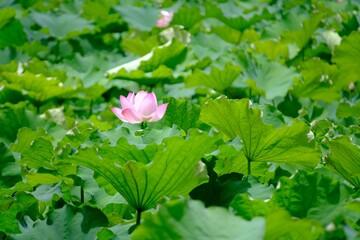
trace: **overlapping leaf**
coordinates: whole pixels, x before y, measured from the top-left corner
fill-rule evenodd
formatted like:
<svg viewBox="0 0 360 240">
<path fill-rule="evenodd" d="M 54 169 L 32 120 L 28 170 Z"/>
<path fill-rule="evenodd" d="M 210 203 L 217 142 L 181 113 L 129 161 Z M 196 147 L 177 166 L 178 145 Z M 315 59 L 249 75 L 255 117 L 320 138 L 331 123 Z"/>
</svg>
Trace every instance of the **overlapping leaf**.
<svg viewBox="0 0 360 240">
<path fill-rule="evenodd" d="M 158 213 L 145 220 L 143 224 L 134 232 L 133 239 L 145 239 L 153 240 L 170 239 L 211 239 L 215 240 L 220 239 L 263 239 L 264 236 L 265 222 L 263 218 L 255 218 L 251 221 L 247 221 L 233 215 L 223 208 L 215 207 L 205 208 L 202 203 L 195 201 L 181 202 L 180 200 L 168 203 L 160 209 Z"/>
<path fill-rule="evenodd" d="M 258 91 L 259 91 L 265 95 L 266 99 L 273 99 L 276 97 L 284 97 L 293 84 L 294 79 L 299 76 L 294 67 L 287 67 L 280 63 L 273 61 L 268 61 L 265 57 L 259 56 L 255 62 L 247 58 L 245 63 L 246 67 L 243 67 L 244 74 L 248 83 L 249 83 L 250 87 Z"/>
<path fill-rule="evenodd" d="M 231 139 L 233 139 L 239 136 L 243 144 L 243 150 L 248 161 L 258 161 L 288 163 L 297 163 L 306 166 L 314 167 L 320 161 L 320 152 L 315 149 L 314 142 L 309 142 L 307 135 L 310 129 L 303 123 L 294 119 L 292 126 L 287 126 L 277 129 L 271 125 L 264 124 L 261 117 L 261 111 L 255 108 L 251 108 L 249 100 L 245 99 L 237 101 L 231 100 L 221 97 L 217 99 L 208 101 L 202 108 L 200 116 L 200 120 L 214 127 Z"/>
<path fill-rule="evenodd" d="M 41 236 L 47 239 L 61 240 L 83 239 L 95 239 L 97 233 L 102 226 L 106 226 L 107 220 L 104 214 L 99 209 L 88 207 L 78 210 L 70 206 L 66 205 L 64 207 L 51 211 L 47 220 L 39 220 L 31 224 L 31 219 L 21 234 L 12 235 L 12 238 L 17 239 L 35 239 Z"/>
</svg>

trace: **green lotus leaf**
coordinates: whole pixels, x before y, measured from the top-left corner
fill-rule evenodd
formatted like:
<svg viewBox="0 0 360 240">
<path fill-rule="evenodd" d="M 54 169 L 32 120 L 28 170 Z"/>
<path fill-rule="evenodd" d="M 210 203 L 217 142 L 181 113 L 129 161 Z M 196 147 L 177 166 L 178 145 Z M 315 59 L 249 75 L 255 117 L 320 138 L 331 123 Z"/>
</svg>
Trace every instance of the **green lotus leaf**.
<svg viewBox="0 0 360 240">
<path fill-rule="evenodd" d="M 249 99 L 235 100 L 229 100 L 224 97 L 221 97 L 215 100 L 211 100 L 204 104 L 201 110 L 200 120 L 214 127 L 230 139 L 234 139 L 239 136 L 243 145 L 242 150 L 249 162 L 253 161 L 266 162 L 289 163 L 295 163 L 310 167 L 314 167 L 319 161 L 321 155 L 319 151 L 315 149 L 314 141 L 309 142 L 307 135 L 310 131 L 308 126 L 302 122 L 294 120 L 291 126 L 285 126 L 278 129 L 271 125 L 264 124 L 261 116 L 262 114 L 261 110 L 257 108 L 251 108 Z"/>
</svg>

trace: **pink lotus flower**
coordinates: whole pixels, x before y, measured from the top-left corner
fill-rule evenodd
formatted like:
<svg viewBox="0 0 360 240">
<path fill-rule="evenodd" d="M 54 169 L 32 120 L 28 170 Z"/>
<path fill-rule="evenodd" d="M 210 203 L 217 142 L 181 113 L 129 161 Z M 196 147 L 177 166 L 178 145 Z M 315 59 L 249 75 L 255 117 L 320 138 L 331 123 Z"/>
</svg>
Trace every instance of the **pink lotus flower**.
<svg viewBox="0 0 360 240">
<path fill-rule="evenodd" d="M 123 109 L 117 108 L 110 108 L 113 112 L 118 118 L 124 122 L 135 123 L 150 122 L 154 122 L 159 120 L 163 118 L 164 114 L 165 114 L 168 103 L 163 104 L 158 106 L 157 104 L 157 100 L 156 96 L 154 92 L 149 93 L 145 91 L 141 91 L 136 94 L 130 92 L 127 97 L 120 96 L 120 102 Z"/>
<path fill-rule="evenodd" d="M 157 21 L 157 26 L 161 28 L 163 28 L 167 27 L 170 23 L 172 21 L 174 12 L 171 10 L 172 11 L 161 10 L 161 16 Z"/>
</svg>

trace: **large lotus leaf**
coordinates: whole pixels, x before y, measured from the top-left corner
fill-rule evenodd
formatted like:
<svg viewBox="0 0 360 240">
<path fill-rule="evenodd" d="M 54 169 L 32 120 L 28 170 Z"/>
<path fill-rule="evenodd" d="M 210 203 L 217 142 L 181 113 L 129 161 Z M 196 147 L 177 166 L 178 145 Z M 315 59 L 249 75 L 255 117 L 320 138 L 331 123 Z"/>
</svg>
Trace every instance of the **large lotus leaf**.
<svg viewBox="0 0 360 240">
<path fill-rule="evenodd" d="M 327 144 L 330 149 L 330 154 L 328 155 L 327 162 L 333 166 L 337 172 L 339 174 L 353 185 L 358 188 L 360 188 L 360 149 L 357 145 L 352 144 L 349 138 L 344 136 L 344 137 L 337 138 L 328 142 Z"/>
<path fill-rule="evenodd" d="M 72 38 L 82 34 L 89 33 L 93 31 L 93 25 L 88 21 L 75 14 L 65 13 L 58 15 L 46 13 L 42 13 L 33 11 L 30 15 L 35 21 L 37 23 L 42 27 L 49 30 L 49 35 L 61 40 L 63 39 Z"/>
<path fill-rule="evenodd" d="M 320 152 L 315 149 L 314 141 L 310 142 L 307 136 L 310 130 L 308 126 L 302 122 L 294 120 L 291 126 L 285 126 L 278 129 L 271 125 L 264 124 L 261 115 L 262 113 L 260 109 L 251 107 L 248 99 L 244 99 L 237 101 L 233 100 L 229 100 L 224 97 L 221 97 L 215 100 L 211 100 L 204 104 L 201 110 L 200 120 L 214 127 L 231 139 L 234 139 L 239 136 L 243 144 L 242 148 L 248 161 L 272 162 L 285 163 L 296 163 L 306 166 L 313 167 L 318 163 L 321 156 Z"/>
<path fill-rule="evenodd" d="M 71 161 L 77 164 L 83 165 L 95 171 L 107 180 L 127 200 L 130 205 L 139 210 L 146 210 L 155 206 L 161 198 L 165 196 L 180 195 L 187 194 L 196 186 L 200 184 L 199 179 L 196 175 L 195 167 L 202 156 L 211 150 L 213 139 L 205 135 L 198 135 L 185 140 L 179 137 L 168 138 L 164 140 L 164 151 L 157 151 L 152 158 L 152 162 L 145 165 L 146 160 L 136 158 L 140 157 L 139 153 L 135 153 L 131 156 L 126 155 L 128 161 L 124 164 L 123 160 L 119 160 L 119 158 L 101 158 L 94 148 L 80 149 L 79 153 L 72 156 Z M 122 147 L 127 146 L 132 147 L 123 141 Z"/>
<path fill-rule="evenodd" d="M 185 78 L 185 82 L 187 87 L 198 86 L 204 86 L 212 88 L 218 91 L 222 91 L 230 87 L 235 80 L 239 75 L 241 71 L 241 67 L 228 64 L 221 70 L 217 68 L 213 68 L 209 74 L 207 74 L 199 69 L 195 69 L 194 73 Z"/>
<path fill-rule="evenodd" d="M 338 82 L 336 78 L 337 71 L 337 67 L 335 65 L 331 65 L 319 59 L 311 59 L 301 64 L 300 66 L 302 78 L 303 81 L 300 81 L 295 84 L 293 92 L 295 96 L 306 98 L 310 98 L 316 100 L 321 100 L 330 103 L 340 98 L 340 93 L 338 89 Z M 316 66 L 316 68 L 313 67 Z"/>
<path fill-rule="evenodd" d="M 274 191 L 274 200 L 277 205 L 288 210 L 291 215 L 300 218 L 309 218 L 319 221 L 324 225 L 330 223 L 345 211 L 344 207 L 351 194 L 350 188 L 344 184 L 324 174 L 317 172 L 308 173 L 304 171 L 299 171 L 291 178 L 286 177 L 280 178 L 280 187 Z"/>
<path fill-rule="evenodd" d="M 340 46 L 337 46 L 335 49 L 333 60 L 337 65 L 339 70 L 338 75 L 339 82 L 342 82 L 346 87 L 349 82 L 359 81 L 359 77 L 358 72 L 360 68 L 360 60 L 359 62 L 360 54 L 360 32 L 354 30 L 349 36 L 345 36 L 342 40 Z"/>
<path fill-rule="evenodd" d="M 79 210 L 67 205 L 63 207 L 49 212 L 47 220 L 38 220 L 33 223 L 28 223 L 27 226 L 22 228 L 22 233 L 10 236 L 14 239 L 42 239 L 65 240 L 81 239 L 85 240 L 96 239 L 96 235 L 100 228 L 109 225 L 106 216 L 98 209 L 86 206 Z"/>
<path fill-rule="evenodd" d="M 226 209 L 218 207 L 213 207 L 205 208 L 202 202 L 196 201 L 185 201 L 176 200 L 168 203 L 161 207 L 159 211 L 145 220 L 135 231 L 132 239 L 136 240 L 140 240 L 185 239 L 191 239 L 196 240 L 207 239 L 211 240 L 226 239 L 253 239 L 251 240 L 263 239 L 265 232 L 265 222 L 263 218 L 255 218 L 251 221 L 247 221 L 239 217 L 234 216 Z"/>
</svg>

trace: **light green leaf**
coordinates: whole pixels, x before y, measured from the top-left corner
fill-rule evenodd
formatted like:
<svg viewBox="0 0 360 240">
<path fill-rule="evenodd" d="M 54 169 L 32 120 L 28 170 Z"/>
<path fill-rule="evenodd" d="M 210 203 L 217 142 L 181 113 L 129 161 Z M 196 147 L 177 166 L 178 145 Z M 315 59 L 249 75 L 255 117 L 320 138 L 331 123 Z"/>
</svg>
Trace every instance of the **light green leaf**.
<svg viewBox="0 0 360 240">
<path fill-rule="evenodd" d="M 10 236 L 14 239 L 42 239 L 65 240 L 81 239 L 86 240 L 91 240 L 96 239 L 96 235 L 100 228 L 107 226 L 107 220 L 105 215 L 100 210 L 86 206 L 79 210 L 67 205 L 66 204 L 63 208 L 54 210 L 50 212 L 47 219 L 43 220 L 38 220 L 31 225 L 21 229 L 23 233 Z"/>
<path fill-rule="evenodd" d="M 340 175 L 348 181 L 353 185 L 358 188 L 360 188 L 360 149 L 357 145 L 352 144 L 349 138 L 344 136 L 344 137 L 337 138 L 328 142 L 327 144 L 330 149 L 330 153 L 328 156 L 327 161 L 336 171 Z"/>
<path fill-rule="evenodd" d="M 320 223 L 318 222 L 305 219 L 294 219 L 289 213 L 282 209 L 272 210 L 267 216 L 266 219 L 266 229 L 265 240 L 284 239 L 321 239 L 324 233 L 324 231 Z"/>
<path fill-rule="evenodd" d="M 273 61 L 277 61 L 282 63 L 289 59 L 289 50 L 287 46 L 283 43 L 278 41 L 268 40 L 262 40 L 264 41 L 259 41 L 255 42 L 255 47 L 254 52 L 258 53 L 259 54 L 263 54 Z"/>
<path fill-rule="evenodd" d="M 16 14 L 16 9 L 7 7 L 5 8 L 0 9 L 0 29 L 2 28 L 14 18 Z"/>
<path fill-rule="evenodd" d="M 269 12 L 265 5 L 255 7 L 251 10 L 247 9 L 245 11 L 241 11 L 239 6 L 237 6 L 231 1 L 225 3 L 216 5 L 210 4 L 207 5 L 206 12 L 207 16 L 216 18 L 235 29 L 242 31 L 248 28 L 257 22 L 264 20 L 273 18 L 273 14 L 269 13 Z"/>
<path fill-rule="evenodd" d="M 44 167 L 48 169 L 55 169 L 55 166 L 52 164 L 55 156 L 55 150 L 54 152 L 53 146 L 51 142 L 43 138 L 38 138 L 31 143 L 31 147 L 23 151 L 21 158 L 21 164 L 25 164 L 29 167 L 33 167 L 37 169 L 41 167 Z"/>
<path fill-rule="evenodd" d="M 159 45 L 160 45 L 158 38 L 154 35 L 147 38 L 148 39 L 137 38 L 131 37 L 122 39 L 121 45 L 124 50 L 138 55 L 143 56 L 150 52 L 153 48 L 158 46 Z"/>
<path fill-rule="evenodd" d="M 265 222 L 263 218 L 255 218 L 251 221 L 247 221 L 233 215 L 223 208 L 217 207 L 213 207 L 205 208 L 201 202 L 197 201 L 185 201 L 176 200 L 168 203 L 161 207 L 158 213 L 151 216 L 144 221 L 135 231 L 132 239 L 139 240 L 186 239 L 200 240 L 203 239 L 215 240 L 222 239 L 253 239 L 251 240 L 263 239 L 264 236 Z"/>
<path fill-rule="evenodd" d="M 11 72 L 7 72 L 2 74 L 2 79 L 4 80 L 4 84 L 5 88 L 6 88 L 20 92 L 25 96 L 28 97 L 36 104 L 42 103 L 56 97 L 68 98 L 73 96 L 76 92 L 73 87 L 64 87 L 62 82 L 55 78 L 48 78 L 42 75 L 33 73 L 27 72 L 21 75 Z"/>
<path fill-rule="evenodd" d="M 46 134 L 44 130 L 45 129 L 40 128 L 36 131 L 33 130 L 27 127 L 25 127 L 20 129 L 19 130 L 17 136 L 17 141 L 11 145 L 11 150 L 14 152 L 21 153 L 26 149 L 30 148 L 30 145 L 35 139 L 40 137 L 49 138 L 48 140 L 52 140 L 52 138 L 47 135 Z"/>
<path fill-rule="evenodd" d="M 171 24 L 172 24 L 184 26 L 185 29 L 189 29 L 195 25 L 197 23 L 203 18 L 202 16 L 199 8 L 194 6 L 190 7 L 186 5 L 177 10 L 177 11 L 174 15 L 172 22 L 171 20 Z"/>
<path fill-rule="evenodd" d="M 230 206 L 232 211 L 237 215 L 242 217 L 247 220 L 250 220 L 258 216 L 263 216 L 263 217 L 270 213 L 270 215 L 273 207 L 273 203 L 271 202 L 264 202 L 263 200 L 259 199 L 251 199 L 249 195 L 247 194 L 238 194 L 233 200 Z"/>
<path fill-rule="evenodd" d="M 243 35 L 241 31 L 235 29 L 227 25 L 222 25 L 224 26 L 212 26 L 211 29 L 212 32 L 217 34 L 219 36 L 225 41 L 232 44 L 236 45 L 240 43 Z"/>
<path fill-rule="evenodd" d="M 295 119 L 291 126 L 285 126 L 279 129 L 267 124 L 262 123 L 261 110 L 257 108 L 251 108 L 250 103 L 248 99 L 244 99 L 237 101 L 231 100 L 221 97 L 215 100 L 211 100 L 204 104 L 201 110 L 200 120 L 216 128 L 230 139 L 234 139 L 239 136 L 243 144 L 243 150 L 248 161 L 272 162 L 285 163 L 297 163 L 305 166 L 314 167 L 319 161 L 321 154 L 315 149 L 314 142 L 309 142 L 307 135 L 310 130 L 305 124 Z"/>
<path fill-rule="evenodd" d="M 93 126 L 93 124 L 85 122 L 80 122 L 75 126 L 67 132 L 63 139 L 58 143 L 58 147 L 62 147 L 67 144 L 69 144 L 77 149 L 81 144 L 85 144 L 85 142 L 92 133 L 96 131 L 96 130 Z"/>
<path fill-rule="evenodd" d="M 244 73 L 248 83 L 249 83 L 250 87 L 261 92 L 265 95 L 266 99 L 273 99 L 277 97 L 284 97 L 293 84 L 294 79 L 299 76 L 294 67 L 288 67 L 280 63 L 267 60 L 265 57 L 259 56 L 257 58 L 257 63 L 250 62 L 247 69 L 243 68 Z"/>
<path fill-rule="evenodd" d="M 79 35 L 92 32 L 94 26 L 88 21 L 75 14 L 64 13 L 60 15 L 55 15 L 48 13 L 42 13 L 33 11 L 30 15 L 40 26 L 44 28 L 49 30 L 51 36 L 61 40 L 68 38 L 72 38 Z"/>
<path fill-rule="evenodd" d="M 337 117 L 340 118 L 347 118 L 351 117 L 358 118 L 360 117 L 360 102 L 355 103 L 357 104 L 352 104 L 345 102 L 340 102 L 337 109 L 336 114 Z"/>
<path fill-rule="evenodd" d="M 360 54 L 360 32 L 354 30 L 349 36 L 345 36 L 342 40 L 341 44 L 335 48 L 334 56 L 332 60 L 337 64 L 339 70 L 338 79 L 339 82 L 343 83 L 344 86 L 348 86 L 350 82 L 360 81 L 359 80 L 358 72 L 360 68 L 360 60 L 359 62 Z"/>
<path fill-rule="evenodd" d="M 194 73 L 185 78 L 185 83 L 187 87 L 200 86 L 204 86 L 212 88 L 218 91 L 222 91 L 230 87 L 235 80 L 239 75 L 241 71 L 241 67 L 230 64 L 226 64 L 223 70 L 216 68 L 212 68 L 210 73 L 208 74 L 198 69 L 195 69 Z"/>
<path fill-rule="evenodd" d="M 336 65 L 331 65 L 319 59 L 311 59 L 301 64 L 300 66 L 302 78 L 303 81 L 299 81 L 295 84 L 293 92 L 295 96 L 306 98 L 310 98 L 314 100 L 319 100 L 331 103 L 335 100 L 340 99 L 340 93 L 338 89 L 339 82 L 336 77 L 337 71 L 338 73 Z M 313 67 L 316 66 L 316 68 Z"/>
<path fill-rule="evenodd" d="M 26 182 L 32 186 L 36 186 L 40 184 L 52 184 L 57 183 L 61 181 L 61 178 L 52 174 L 44 173 L 33 173 L 35 174 L 30 174 L 26 175 Z"/>
<path fill-rule="evenodd" d="M 205 135 L 200 135 L 195 137 L 191 137 L 187 140 L 177 137 L 168 138 L 164 140 L 164 151 L 157 151 L 148 165 L 143 164 L 148 161 L 142 157 L 140 162 L 137 158 L 138 154 L 128 158 L 125 164 L 117 158 L 115 159 L 101 158 L 94 148 L 89 148 L 81 150 L 78 154 L 72 156 L 71 161 L 77 164 L 83 165 L 95 171 L 107 180 L 128 201 L 128 203 L 136 209 L 145 210 L 152 208 L 165 196 L 174 196 L 187 194 L 196 186 L 200 184 L 195 172 L 195 168 L 200 158 L 212 148 L 212 138 Z M 124 142 L 122 146 L 130 146 Z"/>
<path fill-rule="evenodd" d="M 130 26 L 131 27 L 138 29 L 142 31 L 150 31 L 156 24 L 157 19 L 161 12 L 157 9 L 146 6 L 144 7 L 138 7 L 127 5 L 122 4 L 120 5 L 114 6 L 113 8 L 120 13 L 120 14 L 126 21 Z"/>
<path fill-rule="evenodd" d="M 171 98 L 166 102 L 169 102 L 169 104 L 166 111 L 165 118 L 165 122 L 171 127 L 174 123 L 175 124 L 182 129 L 186 131 L 195 126 L 199 118 L 200 111 L 200 107 L 189 100 L 185 99 L 179 99 Z"/>
<path fill-rule="evenodd" d="M 311 38 L 323 18 L 323 13 L 314 13 L 309 19 L 305 20 L 302 24 L 303 27 L 301 29 L 292 31 L 287 31 L 282 33 L 282 37 L 284 42 L 292 44 L 297 44 L 300 49 L 304 48 Z"/>
</svg>

